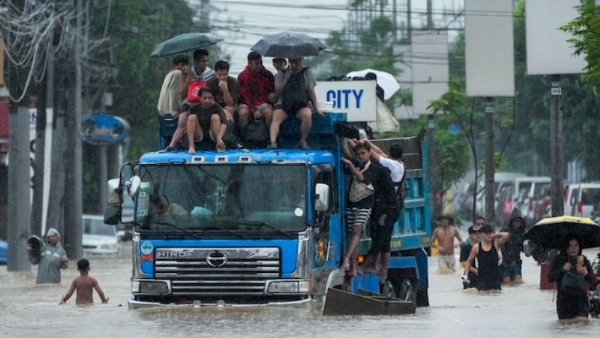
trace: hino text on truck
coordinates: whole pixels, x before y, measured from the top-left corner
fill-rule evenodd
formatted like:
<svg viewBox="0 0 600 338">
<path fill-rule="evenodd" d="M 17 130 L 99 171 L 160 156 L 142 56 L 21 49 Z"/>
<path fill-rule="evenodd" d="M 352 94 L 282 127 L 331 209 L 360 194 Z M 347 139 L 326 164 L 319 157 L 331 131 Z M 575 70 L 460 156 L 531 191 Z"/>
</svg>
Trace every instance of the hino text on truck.
<svg viewBox="0 0 600 338">
<path fill-rule="evenodd" d="M 333 100 L 334 112 L 321 116 L 314 114 L 308 150 L 294 149 L 299 140 L 300 122 L 292 117 L 282 125 L 279 140 L 280 149 L 229 149 L 224 152 L 198 151 L 192 156 L 185 150 L 170 152 L 161 151 L 146 153 L 136 162 L 124 164 L 119 179 L 109 180 L 109 206 L 104 214 L 107 225 L 120 221 L 123 201 L 134 202 L 134 214 L 130 224 L 133 230 L 133 252 L 130 308 L 164 305 L 290 305 L 321 309 L 333 301 L 330 313 L 377 313 L 377 303 L 390 305 L 392 300 L 408 306 L 408 313 L 413 313 L 416 306 L 428 306 L 428 259 L 431 231 L 427 178 L 427 150 L 423 135 L 408 138 L 377 140 L 372 141 L 384 150 L 392 143 L 399 142 L 403 147 L 409 193 L 403 213 L 395 226 L 392 239 L 392 253 L 387 280 L 381 283 L 375 275 L 367 273 L 349 279 L 340 268 L 347 248 L 347 228 L 344 214 L 348 178 L 344 176 L 341 159 L 342 152 L 333 128 L 340 121 L 365 121 L 364 115 L 386 107 L 375 98 L 375 81 L 318 82 L 325 92 L 317 94 L 324 99 Z M 371 241 L 368 232 L 361 238 L 360 255 L 366 255 Z M 335 103 L 336 94 L 349 91 L 357 93 Z M 373 105 L 352 101 L 369 98 Z"/>
</svg>

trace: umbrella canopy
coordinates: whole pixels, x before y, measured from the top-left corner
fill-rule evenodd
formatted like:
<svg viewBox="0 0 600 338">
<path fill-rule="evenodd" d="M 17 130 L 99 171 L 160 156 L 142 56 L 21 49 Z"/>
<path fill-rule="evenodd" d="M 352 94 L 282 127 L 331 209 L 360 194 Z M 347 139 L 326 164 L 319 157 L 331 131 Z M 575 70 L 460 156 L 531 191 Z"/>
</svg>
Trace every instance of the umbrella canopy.
<svg viewBox="0 0 600 338">
<path fill-rule="evenodd" d="M 365 69 L 363 70 L 351 72 L 345 75 L 350 78 L 355 77 L 364 77 L 368 73 L 373 73 L 377 75 L 377 83 L 384 91 L 384 99 L 387 100 L 393 96 L 400 88 L 400 86 L 397 81 L 392 74 L 386 72 L 370 69 Z"/>
<path fill-rule="evenodd" d="M 318 40 L 302 33 L 283 32 L 279 33 L 266 35 L 258 41 L 255 45 L 251 47 L 251 50 L 256 52 L 263 56 L 287 58 L 298 58 L 308 56 L 313 56 L 317 55 L 327 47 Z"/>
<path fill-rule="evenodd" d="M 525 234 L 525 237 L 537 244 L 548 248 L 561 249 L 565 247 L 567 240 L 574 237 L 579 240 L 582 249 L 600 247 L 600 226 L 588 218 L 568 216 L 561 216 L 543 219 L 530 228 Z"/>
<path fill-rule="evenodd" d="M 158 57 L 172 55 L 210 46 L 224 40 L 210 33 L 184 33 L 169 39 L 157 45 L 150 56 L 154 57 Z"/>
</svg>

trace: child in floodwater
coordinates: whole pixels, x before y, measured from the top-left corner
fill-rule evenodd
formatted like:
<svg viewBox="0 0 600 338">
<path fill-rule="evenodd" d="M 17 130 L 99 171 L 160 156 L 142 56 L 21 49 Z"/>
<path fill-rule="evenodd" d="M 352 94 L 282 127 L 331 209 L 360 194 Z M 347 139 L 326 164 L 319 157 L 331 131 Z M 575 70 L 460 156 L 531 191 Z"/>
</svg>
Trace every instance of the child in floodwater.
<svg viewBox="0 0 600 338">
<path fill-rule="evenodd" d="M 102 303 L 108 303 L 109 298 L 105 296 L 96 279 L 93 278 L 88 275 L 90 268 L 88 259 L 82 259 L 77 262 L 78 270 L 80 272 L 80 276 L 74 279 L 67 293 L 63 297 L 58 305 L 65 304 L 72 295 L 75 290 L 77 290 L 76 303 L 79 306 L 89 305 L 93 304 L 93 289 L 95 289 L 102 301 Z"/>
</svg>

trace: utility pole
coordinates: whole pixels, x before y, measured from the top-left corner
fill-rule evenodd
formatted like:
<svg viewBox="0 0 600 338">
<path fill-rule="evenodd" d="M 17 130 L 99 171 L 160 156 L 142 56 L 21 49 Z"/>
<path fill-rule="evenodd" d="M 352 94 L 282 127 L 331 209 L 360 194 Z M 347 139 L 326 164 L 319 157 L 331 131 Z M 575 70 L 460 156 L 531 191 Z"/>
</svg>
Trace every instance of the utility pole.
<svg viewBox="0 0 600 338">
<path fill-rule="evenodd" d="M 393 39 L 394 43 L 397 43 L 398 39 L 397 38 L 398 27 L 397 18 L 397 0 L 393 0 L 393 9 L 392 7 L 393 23 L 394 30 L 393 33 Z"/>
<path fill-rule="evenodd" d="M 436 128 L 435 115 L 431 113 L 428 117 L 428 126 L 427 133 L 429 158 L 428 156 L 429 166 L 429 173 L 430 187 L 434 187 L 430 193 L 431 198 L 430 200 L 434 201 L 433 206 L 431 209 L 431 219 L 433 220 L 443 212 L 443 206 L 441 202 L 444 197 L 438 194 L 441 194 L 441 184 L 430 184 L 433 182 L 440 183 L 438 176 L 439 171 L 437 167 L 438 165 L 437 160 L 437 150 L 435 144 L 435 134 Z M 427 0 L 427 30 L 432 30 L 434 27 L 432 17 L 432 0 Z"/>
<path fill-rule="evenodd" d="M 412 40 L 411 36 L 412 32 L 412 9 L 411 0 L 407 0 L 407 40 L 409 45 L 410 45 Z"/>
<path fill-rule="evenodd" d="M 72 115 L 67 120 L 68 126 L 67 130 L 68 136 L 68 152 L 70 156 L 66 159 L 68 167 L 66 171 L 65 186 L 65 205 L 64 209 L 65 219 L 64 244 L 68 257 L 73 260 L 81 258 L 82 254 L 82 246 L 81 242 L 82 236 L 82 147 L 80 134 L 82 106 L 82 88 L 83 36 L 83 19 L 84 15 L 83 0 L 77 0 L 76 35 L 74 46 L 75 80 L 74 91 L 74 108 L 68 110 Z"/>
<path fill-rule="evenodd" d="M 552 217 L 564 215 L 563 192 L 563 178 L 564 164 L 563 141 L 563 129 L 562 125 L 563 121 L 562 110 L 560 106 L 561 98 L 560 75 L 550 75 L 551 85 L 551 92 L 552 102 L 550 112 L 550 131 L 551 135 L 550 139 L 551 155 L 551 195 Z"/>
<path fill-rule="evenodd" d="M 494 111 L 493 98 L 489 97 L 485 97 L 485 152 L 486 156 L 485 175 L 485 216 L 487 224 L 495 224 L 493 223 L 495 216 L 495 167 L 494 144 Z"/>
<path fill-rule="evenodd" d="M 206 32 L 210 31 L 210 7 L 209 0 L 201 0 L 200 5 L 200 25 L 202 30 Z"/>
<path fill-rule="evenodd" d="M 432 0 L 427 0 L 427 10 L 426 8 L 427 14 L 427 29 L 433 29 L 434 25 L 433 26 L 432 9 Z"/>
<path fill-rule="evenodd" d="M 19 102 L 13 101 L 12 97 L 16 97 L 25 89 L 20 86 L 19 73 L 16 65 L 11 63 L 9 69 L 9 91 L 11 98 L 9 105 L 9 142 L 8 189 L 10 196 L 7 202 L 8 234 L 8 254 L 7 271 L 31 271 L 31 266 L 27 258 L 26 245 L 29 234 L 31 217 L 30 216 L 30 182 L 29 159 L 29 109 Z M 23 1 L 16 1 L 12 10 L 22 11 L 24 5 Z M 9 32 L 11 42 L 15 39 L 14 33 Z M 27 95 L 21 102 L 28 102 Z"/>
<path fill-rule="evenodd" d="M 38 235 L 42 235 L 42 225 L 44 206 L 44 188 L 45 166 L 45 133 L 47 121 L 47 116 L 46 112 L 47 104 L 47 91 L 48 73 L 46 73 L 40 83 L 36 86 L 38 94 L 37 96 L 36 107 L 37 112 L 35 140 L 35 157 L 33 166 L 34 170 L 33 180 L 32 184 L 33 188 L 33 194 L 31 216 L 31 234 Z"/>
</svg>

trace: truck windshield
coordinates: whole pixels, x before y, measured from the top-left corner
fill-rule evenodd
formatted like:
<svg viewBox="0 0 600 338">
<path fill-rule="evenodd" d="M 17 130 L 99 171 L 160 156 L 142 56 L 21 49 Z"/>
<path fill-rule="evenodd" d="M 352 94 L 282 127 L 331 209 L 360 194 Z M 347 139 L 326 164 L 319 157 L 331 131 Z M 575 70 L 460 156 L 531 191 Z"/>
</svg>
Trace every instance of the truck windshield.
<svg viewBox="0 0 600 338">
<path fill-rule="evenodd" d="M 237 230 L 241 233 L 296 232 L 304 230 L 307 226 L 306 210 L 307 172 L 305 165 L 220 164 L 216 165 L 144 165 L 140 166 L 141 187 L 137 203 L 136 222 L 146 231 L 175 232 L 183 230 L 188 232 L 221 230 L 230 233 Z"/>
</svg>

